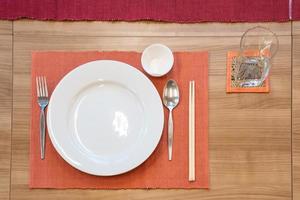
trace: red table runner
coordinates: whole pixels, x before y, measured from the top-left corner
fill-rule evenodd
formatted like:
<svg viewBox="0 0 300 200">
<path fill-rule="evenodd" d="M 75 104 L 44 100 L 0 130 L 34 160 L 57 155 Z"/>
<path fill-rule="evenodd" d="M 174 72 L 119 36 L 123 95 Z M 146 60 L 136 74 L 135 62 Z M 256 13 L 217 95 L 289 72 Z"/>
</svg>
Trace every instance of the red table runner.
<svg viewBox="0 0 300 200">
<path fill-rule="evenodd" d="M 292 10 L 291 15 L 293 20 L 300 20 L 300 0 L 289 0 L 293 3 L 291 4 Z"/>
<path fill-rule="evenodd" d="M 87 0 L 32 0 L 28 1 L 20 0 L 0 0 L 0 19 L 15 19 L 26 18 L 44 20 L 95 20 L 110 21 L 121 20 L 125 21 L 148 20 L 175 22 L 206 22 L 210 21 L 229 22 L 248 22 L 271 21 L 289 21 L 289 0 L 199 0 Z M 299 14 L 294 14 L 299 18 Z M 298 8 L 298 12 L 294 11 L 296 13 L 300 12 Z M 299 6 L 299 3 L 294 4 Z M 294 1 L 299 2 L 299 0 Z"/>
<path fill-rule="evenodd" d="M 178 83 L 181 95 L 179 104 L 173 112 L 174 122 L 174 132 L 173 155 L 172 161 L 168 161 L 167 140 L 167 123 L 165 123 L 164 130 L 160 141 L 156 149 L 150 157 L 141 165 L 135 169 L 124 174 L 111 177 L 98 177 L 84 173 L 72 167 L 59 156 L 52 145 L 47 132 L 45 161 L 40 159 L 39 138 L 39 108 L 37 103 L 35 77 L 39 75 L 43 75 L 47 77 L 47 83 L 50 94 L 61 79 L 66 74 L 71 70 L 84 63 L 91 61 L 100 59 L 117 60 L 127 63 L 142 71 L 140 60 L 141 53 L 131 52 L 39 52 L 33 53 L 32 64 L 32 108 L 31 123 L 30 146 L 30 181 L 29 186 L 32 188 L 90 188 L 107 189 L 130 188 L 209 188 L 208 157 L 208 66 L 208 56 L 207 52 L 180 52 L 174 53 L 174 66 L 171 72 L 165 76 L 160 78 L 149 77 L 161 95 L 165 84 L 168 79 L 175 79 Z M 196 182 L 188 182 L 188 107 L 189 81 L 195 79 L 196 99 L 196 139 L 195 151 L 196 159 Z M 165 119 L 167 119 L 167 109 L 165 109 Z"/>
</svg>

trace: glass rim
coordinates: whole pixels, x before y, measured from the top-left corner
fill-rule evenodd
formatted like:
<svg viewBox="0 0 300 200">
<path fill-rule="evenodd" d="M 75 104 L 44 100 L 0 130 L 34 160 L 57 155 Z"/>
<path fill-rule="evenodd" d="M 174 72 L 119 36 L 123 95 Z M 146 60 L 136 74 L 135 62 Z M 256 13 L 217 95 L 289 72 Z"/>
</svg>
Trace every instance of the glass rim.
<svg viewBox="0 0 300 200">
<path fill-rule="evenodd" d="M 260 29 L 264 30 L 269 33 L 270 33 L 270 36 L 273 36 L 276 40 L 277 45 L 276 46 L 275 51 L 271 54 L 270 59 L 272 59 L 276 54 L 278 50 L 279 43 L 278 36 L 272 31 L 268 28 L 261 26 L 257 26 L 250 28 L 245 31 L 242 35 L 240 41 L 240 51 L 244 51 L 244 48 L 242 47 L 243 39 L 244 39 L 246 34 L 247 34 L 251 31 L 255 30 L 256 29 Z M 257 36 L 259 35 L 254 35 Z"/>
</svg>

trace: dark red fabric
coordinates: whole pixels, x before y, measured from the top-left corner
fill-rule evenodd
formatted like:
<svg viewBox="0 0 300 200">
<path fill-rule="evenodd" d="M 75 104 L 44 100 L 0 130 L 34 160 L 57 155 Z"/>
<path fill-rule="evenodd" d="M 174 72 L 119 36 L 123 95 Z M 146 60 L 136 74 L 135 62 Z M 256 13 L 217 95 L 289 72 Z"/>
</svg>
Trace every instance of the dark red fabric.
<svg viewBox="0 0 300 200">
<path fill-rule="evenodd" d="M 295 20 L 300 20 L 300 0 L 293 0 L 293 4 L 292 15 L 292 19 Z"/>
<path fill-rule="evenodd" d="M 102 20 L 106 21 L 121 20 L 125 21 L 148 20 L 175 22 L 200 22 L 209 21 L 232 22 L 241 22 L 246 21 L 250 22 L 265 21 L 285 21 L 289 20 L 289 0 L 0 0 L 0 19 L 14 19 L 27 18 L 45 20 Z"/>
</svg>

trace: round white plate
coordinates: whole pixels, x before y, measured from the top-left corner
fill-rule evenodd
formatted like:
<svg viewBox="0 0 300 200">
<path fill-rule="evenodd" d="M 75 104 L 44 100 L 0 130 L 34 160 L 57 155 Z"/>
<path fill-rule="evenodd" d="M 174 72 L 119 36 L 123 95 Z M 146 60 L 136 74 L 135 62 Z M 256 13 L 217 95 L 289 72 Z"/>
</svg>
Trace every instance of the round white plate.
<svg viewBox="0 0 300 200">
<path fill-rule="evenodd" d="M 52 94 L 48 107 L 47 120 L 48 131 L 51 140 L 55 148 L 64 160 L 74 167 L 84 172 L 95 175 L 108 176 L 124 173 L 137 167 L 149 157 L 156 147 L 161 137 L 164 122 L 163 109 L 160 97 L 156 89 L 150 80 L 138 70 L 125 63 L 108 60 L 100 60 L 87 63 L 80 66 L 68 73 L 59 83 Z"/>
</svg>

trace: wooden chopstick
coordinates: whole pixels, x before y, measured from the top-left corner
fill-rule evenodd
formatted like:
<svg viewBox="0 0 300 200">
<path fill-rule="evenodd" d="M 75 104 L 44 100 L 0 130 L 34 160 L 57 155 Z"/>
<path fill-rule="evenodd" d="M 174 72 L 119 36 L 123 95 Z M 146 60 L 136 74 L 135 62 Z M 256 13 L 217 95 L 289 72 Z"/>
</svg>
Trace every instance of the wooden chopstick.
<svg viewBox="0 0 300 200">
<path fill-rule="evenodd" d="M 190 81 L 189 86 L 189 181 L 195 181 L 195 81 Z"/>
<path fill-rule="evenodd" d="M 188 178 L 190 182 L 191 180 L 191 176 L 192 178 L 191 173 L 191 158 L 192 160 L 191 155 L 191 130 L 192 128 L 190 127 L 192 127 L 191 123 L 192 119 L 191 120 L 191 115 L 192 107 L 191 109 L 192 103 L 191 104 L 192 98 L 192 93 L 191 80 L 189 83 L 189 178 Z"/>
</svg>

